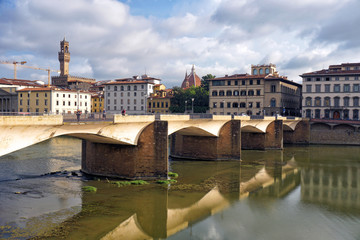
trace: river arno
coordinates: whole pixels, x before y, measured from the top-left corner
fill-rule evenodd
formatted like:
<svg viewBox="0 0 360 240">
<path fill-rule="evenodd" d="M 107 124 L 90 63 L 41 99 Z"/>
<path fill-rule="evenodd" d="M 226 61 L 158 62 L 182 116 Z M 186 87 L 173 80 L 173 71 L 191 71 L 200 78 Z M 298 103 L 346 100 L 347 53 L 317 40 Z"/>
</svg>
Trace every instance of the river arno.
<svg viewBox="0 0 360 240">
<path fill-rule="evenodd" d="M 73 138 L 61 137 L 22 150 L 0 158 L 0 238 L 17 239 L 39 238 L 44 239 L 320 239 L 360 239 L 360 147 L 333 146 L 285 147 L 284 151 L 242 151 L 242 162 L 170 161 L 171 170 L 179 174 L 178 182 L 170 186 L 165 186 L 152 183 L 142 186 L 134 186 L 118 187 L 105 179 L 88 180 L 79 175 L 81 152 L 81 141 Z M 87 185 L 96 186 L 98 191 L 94 193 L 82 192 L 81 187 Z"/>
</svg>

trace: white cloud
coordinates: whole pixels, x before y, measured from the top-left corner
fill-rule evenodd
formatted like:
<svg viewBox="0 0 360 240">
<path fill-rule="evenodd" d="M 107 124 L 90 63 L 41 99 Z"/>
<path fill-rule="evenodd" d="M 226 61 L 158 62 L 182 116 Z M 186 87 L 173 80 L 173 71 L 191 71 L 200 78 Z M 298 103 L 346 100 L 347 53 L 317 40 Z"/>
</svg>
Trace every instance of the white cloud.
<svg viewBox="0 0 360 240">
<path fill-rule="evenodd" d="M 296 0 L 292 1 L 282 0 L 245 0 L 179 1 L 173 6 L 172 15 L 167 18 L 132 16 L 128 5 L 114 0 L 16 0 L 14 4 L 0 4 L 0 52 L 1 60 L 27 60 L 29 65 L 58 69 L 57 53 L 59 49 L 59 42 L 65 35 L 70 44 L 71 59 L 70 64 L 70 74 L 93 77 L 98 80 L 119 78 L 142 74 L 146 71 L 149 75 L 163 79 L 163 83 L 170 87 L 181 84 L 185 73 L 194 63 L 199 77 L 211 73 L 219 77 L 228 74 L 249 72 L 251 64 L 272 62 L 277 65 L 280 74 L 288 75 L 290 79 L 300 81 L 299 75 L 305 70 L 315 70 L 326 65 L 352 61 L 359 62 L 351 50 L 358 49 L 360 37 L 349 22 L 359 20 L 355 10 L 360 6 L 356 0 L 345 0 L 340 2 L 335 0 Z M 4 66 L 0 66 L 1 77 L 12 77 L 12 72 Z M 20 76 L 27 78 L 38 77 L 25 72 L 19 72 Z"/>
</svg>

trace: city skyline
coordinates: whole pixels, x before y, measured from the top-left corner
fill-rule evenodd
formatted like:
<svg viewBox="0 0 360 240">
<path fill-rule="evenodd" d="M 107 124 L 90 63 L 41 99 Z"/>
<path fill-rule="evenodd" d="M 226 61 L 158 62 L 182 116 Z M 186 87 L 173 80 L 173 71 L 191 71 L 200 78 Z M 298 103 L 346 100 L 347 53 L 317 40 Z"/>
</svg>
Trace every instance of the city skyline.
<svg viewBox="0 0 360 240">
<path fill-rule="evenodd" d="M 71 59 L 69 68 L 72 75 L 94 78 L 99 81 L 145 74 L 162 79 L 167 87 L 180 86 L 184 78 L 185 72 L 190 70 L 193 64 L 199 77 L 210 73 L 219 77 L 236 73 L 250 73 L 251 64 L 275 63 L 280 74 L 286 76 L 301 84 L 300 74 L 326 68 L 330 65 L 351 62 L 360 62 L 355 52 L 359 50 L 359 34 L 353 26 L 360 20 L 360 16 L 355 12 L 360 8 L 360 3 L 354 0 L 338 1 L 334 0 L 308 1 L 294 1 L 290 2 L 282 0 L 258 1 L 214 0 L 208 1 L 152 0 L 125 0 L 119 1 L 111 0 L 93 1 L 79 0 L 73 1 L 19 0 L 13 1 L 5 0 L 0 2 L 0 61 L 27 61 L 27 65 L 55 69 L 60 69 L 57 55 L 60 40 L 66 37 L 70 44 Z M 17 78 L 47 81 L 47 72 L 18 68 Z M 0 64 L 0 77 L 13 78 L 13 66 Z"/>
</svg>

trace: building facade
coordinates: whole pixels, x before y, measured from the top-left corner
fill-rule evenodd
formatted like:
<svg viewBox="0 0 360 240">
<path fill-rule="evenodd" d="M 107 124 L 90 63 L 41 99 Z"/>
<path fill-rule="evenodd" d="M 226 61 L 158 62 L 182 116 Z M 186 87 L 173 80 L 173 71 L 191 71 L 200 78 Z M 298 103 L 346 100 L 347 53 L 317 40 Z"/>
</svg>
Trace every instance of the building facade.
<svg viewBox="0 0 360 240">
<path fill-rule="evenodd" d="M 69 90 L 66 90 L 53 87 L 43 87 L 41 88 L 25 88 L 17 91 L 18 97 L 18 112 L 40 113 L 63 114 L 72 114 L 78 111 L 85 113 L 90 112 L 91 106 L 91 96 L 89 92 Z"/>
<path fill-rule="evenodd" d="M 303 80 L 303 98 L 302 102 L 303 110 L 303 115 L 309 118 L 340 119 L 359 120 L 359 113 L 360 107 L 359 103 L 360 91 L 360 63 L 343 63 L 339 65 L 330 65 L 328 69 L 325 69 L 300 75 Z"/>
<path fill-rule="evenodd" d="M 211 79 L 209 81 L 209 101 L 210 113 L 224 115 L 274 115 L 279 114 L 287 116 L 299 116 L 301 113 L 301 85 L 289 80 L 285 77 L 279 75 L 274 64 L 267 65 L 252 65 L 251 70 L 251 74 L 238 74 Z"/>
<path fill-rule="evenodd" d="M 91 112 L 94 113 L 102 113 L 104 110 L 104 98 L 103 93 L 96 93 L 91 95 Z"/>
<path fill-rule="evenodd" d="M 104 84 L 105 88 L 104 89 L 106 112 L 113 114 L 121 114 L 122 110 L 126 110 L 126 114 L 147 114 L 147 100 L 150 95 L 153 91 L 154 85 L 160 84 L 160 79 L 150 77 L 146 75 L 140 76 L 142 77 L 135 76 L 131 78 L 119 79 L 109 82 Z"/>
<path fill-rule="evenodd" d="M 17 112 L 18 110 L 18 95 L 16 91 L 25 88 L 30 88 L 43 87 L 45 82 L 39 81 L 24 80 L 18 79 L 11 79 L 3 78 L 1 79 L 0 80 L 0 112 Z"/>
<path fill-rule="evenodd" d="M 162 113 L 166 114 L 171 112 L 169 109 L 171 105 L 172 91 L 171 89 L 166 89 L 165 85 L 161 84 L 158 84 L 154 86 L 154 92 L 150 94 L 150 96 L 148 99 L 148 107 L 147 112 L 150 113 Z"/>
</svg>

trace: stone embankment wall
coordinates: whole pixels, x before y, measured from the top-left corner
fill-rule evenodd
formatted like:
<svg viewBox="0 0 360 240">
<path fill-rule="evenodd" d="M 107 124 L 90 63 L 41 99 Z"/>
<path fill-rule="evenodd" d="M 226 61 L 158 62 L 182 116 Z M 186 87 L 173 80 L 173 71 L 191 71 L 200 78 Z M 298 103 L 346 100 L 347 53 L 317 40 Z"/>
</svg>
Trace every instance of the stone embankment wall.
<svg viewBox="0 0 360 240">
<path fill-rule="evenodd" d="M 311 123 L 310 130 L 310 144 L 331 144 L 360 145 L 360 126 L 352 124 L 343 124 L 331 125 L 333 124 L 314 122 L 316 123 Z"/>
</svg>

